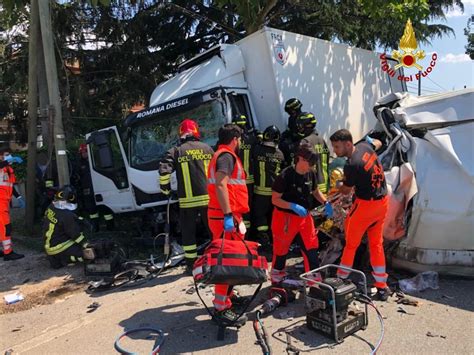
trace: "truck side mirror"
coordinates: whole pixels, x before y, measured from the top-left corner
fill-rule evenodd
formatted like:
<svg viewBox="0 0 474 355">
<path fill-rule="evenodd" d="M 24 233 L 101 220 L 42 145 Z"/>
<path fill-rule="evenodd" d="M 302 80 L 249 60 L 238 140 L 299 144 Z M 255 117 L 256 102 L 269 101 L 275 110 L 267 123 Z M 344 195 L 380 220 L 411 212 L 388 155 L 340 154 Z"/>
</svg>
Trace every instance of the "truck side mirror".
<svg viewBox="0 0 474 355">
<path fill-rule="evenodd" d="M 110 133 L 109 131 L 100 131 L 96 132 L 89 138 L 88 143 L 92 143 L 94 147 L 92 151 L 94 156 L 94 165 L 98 168 L 102 169 L 106 169 L 113 168 L 113 153 L 111 148 L 109 139 Z"/>
</svg>

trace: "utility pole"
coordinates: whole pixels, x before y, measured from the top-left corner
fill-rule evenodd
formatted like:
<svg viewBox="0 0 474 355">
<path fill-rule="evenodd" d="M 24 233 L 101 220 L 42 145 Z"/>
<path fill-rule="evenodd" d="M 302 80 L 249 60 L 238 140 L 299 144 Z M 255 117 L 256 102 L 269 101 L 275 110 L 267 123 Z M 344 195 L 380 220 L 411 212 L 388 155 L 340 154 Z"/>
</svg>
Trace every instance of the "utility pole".
<svg viewBox="0 0 474 355">
<path fill-rule="evenodd" d="M 26 227 L 31 231 L 34 222 L 35 206 L 35 187 L 37 136 L 37 128 L 38 86 L 37 66 L 38 42 L 40 31 L 38 4 L 36 0 L 31 0 L 30 17 L 29 49 L 28 66 L 28 149 L 26 193 Z"/>
<path fill-rule="evenodd" d="M 50 10 L 50 1 L 38 1 L 42 40 L 45 62 L 46 74 L 48 85 L 48 91 L 50 103 L 54 109 L 54 127 L 53 131 L 59 184 L 61 186 L 69 184 L 69 171 L 66 150 L 65 137 L 62 119 L 62 110 L 59 92 L 59 87 L 52 28 Z"/>
</svg>

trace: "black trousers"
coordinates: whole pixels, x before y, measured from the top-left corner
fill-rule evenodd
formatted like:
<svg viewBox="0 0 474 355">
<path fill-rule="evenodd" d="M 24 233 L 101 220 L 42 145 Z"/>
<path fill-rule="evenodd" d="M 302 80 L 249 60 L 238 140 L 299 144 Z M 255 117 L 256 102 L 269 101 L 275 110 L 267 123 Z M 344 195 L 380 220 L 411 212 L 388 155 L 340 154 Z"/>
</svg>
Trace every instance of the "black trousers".
<svg viewBox="0 0 474 355">
<path fill-rule="evenodd" d="M 60 253 L 55 255 L 48 255 L 48 259 L 52 268 L 57 269 L 72 263 L 83 262 L 83 247 L 77 244 L 73 244 L 72 246 Z"/>
<path fill-rule="evenodd" d="M 271 218 L 273 207 L 271 200 L 271 196 L 265 196 L 254 193 L 253 197 L 252 210 L 252 222 L 254 231 L 259 232 L 270 232 Z"/>
<path fill-rule="evenodd" d="M 208 205 L 204 206 L 188 208 L 180 208 L 179 215 L 181 232 L 182 236 L 182 245 L 185 252 L 185 258 L 188 265 L 192 265 L 197 257 L 196 228 L 197 223 L 200 219 L 204 225 L 207 233 L 210 235 L 207 215 Z"/>
</svg>

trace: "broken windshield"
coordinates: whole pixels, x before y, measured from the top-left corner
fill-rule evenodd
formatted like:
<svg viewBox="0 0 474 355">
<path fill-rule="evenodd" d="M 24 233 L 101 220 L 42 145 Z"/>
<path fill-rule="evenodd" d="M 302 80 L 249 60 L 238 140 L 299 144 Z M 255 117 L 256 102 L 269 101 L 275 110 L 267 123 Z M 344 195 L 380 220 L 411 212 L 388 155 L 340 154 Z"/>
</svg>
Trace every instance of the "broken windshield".
<svg viewBox="0 0 474 355">
<path fill-rule="evenodd" d="M 159 162 L 170 148 L 176 145 L 178 141 L 178 129 L 179 125 L 183 119 L 188 118 L 195 120 L 199 125 L 201 137 L 202 141 L 212 146 L 216 144 L 217 140 L 218 129 L 226 122 L 224 105 L 219 99 L 203 102 L 199 106 L 178 111 L 176 110 L 165 112 L 156 119 L 146 123 L 132 126 L 130 141 L 130 162 L 132 167 L 142 170 L 151 170 L 158 169 Z"/>
</svg>

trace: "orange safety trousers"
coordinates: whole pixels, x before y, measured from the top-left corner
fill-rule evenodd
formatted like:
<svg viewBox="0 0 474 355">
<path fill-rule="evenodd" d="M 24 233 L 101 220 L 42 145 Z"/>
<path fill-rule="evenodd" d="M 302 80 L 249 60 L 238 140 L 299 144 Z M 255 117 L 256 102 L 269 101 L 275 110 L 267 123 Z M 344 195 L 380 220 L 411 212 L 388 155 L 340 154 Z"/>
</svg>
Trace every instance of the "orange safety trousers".
<svg viewBox="0 0 474 355">
<path fill-rule="evenodd" d="M 212 239 L 219 239 L 223 237 L 227 239 L 234 239 L 232 235 L 238 234 L 242 240 L 246 236 L 241 234 L 238 230 L 230 233 L 224 232 L 224 222 L 221 210 L 214 213 L 213 209 L 208 209 L 208 218 L 209 228 L 212 235 Z M 233 291 L 233 287 L 229 285 L 225 284 L 215 284 L 215 293 L 213 301 L 213 305 L 217 311 L 221 311 L 232 307 L 232 303 L 230 297 Z M 234 219 L 239 223 L 243 220 L 242 215 L 237 214 L 233 214 Z M 235 238 L 238 239 L 237 235 Z"/>
<path fill-rule="evenodd" d="M 284 271 L 288 252 L 291 245 L 299 233 L 298 242 L 300 246 L 303 258 L 305 273 L 315 268 L 319 267 L 319 261 L 317 257 L 316 251 L 319 245 L 318 238 L 318 233 L 314 226 L 313 217 L 309 214 L 303 217 L 290 213 L 282 211 L 277 208 L 273 210 L 272 222 L 273 246 L 273 255 L 271 277 L 273 283 L 281 282 L 285 275 Z"/>
<path fill-rule="evenodd" d="M 6 226 L 10 224 L 10 220 L 9 209 L 10 200 L 6 199 L 0 199 L 0 241 L 3 247 L 3 251 L 5 255 L 10 254 L 12 250 L 11 237 L 10 235 L 6 236 Z"/>
<path fill-rule="evenodd" d="M 387 287 L 387 278 L 385 258 L 383 246 L 383 228 L 388 208 L 388 197 L 384 197 L 379 200 L 365 200 L 357 198 L 354 202 L 345 221 L 345 234 L 346 244 L 343 253 L 340 265 L 347 267 L 352 267 L 355 255 L 365 232 L 367 232 L 370 256 L 370 262 L 373 270 L 372 274 L 375 280 L 375 287 L 379 288 L 383 288 Z M 344 278 L 349 277 L 349 272 L 339 268 L 337 273 L 339 277 Z"/>
</svg>

